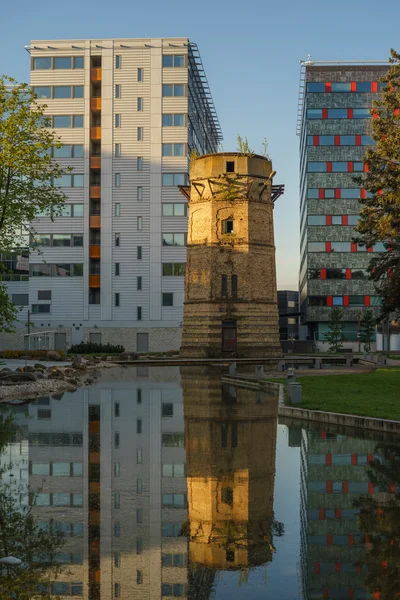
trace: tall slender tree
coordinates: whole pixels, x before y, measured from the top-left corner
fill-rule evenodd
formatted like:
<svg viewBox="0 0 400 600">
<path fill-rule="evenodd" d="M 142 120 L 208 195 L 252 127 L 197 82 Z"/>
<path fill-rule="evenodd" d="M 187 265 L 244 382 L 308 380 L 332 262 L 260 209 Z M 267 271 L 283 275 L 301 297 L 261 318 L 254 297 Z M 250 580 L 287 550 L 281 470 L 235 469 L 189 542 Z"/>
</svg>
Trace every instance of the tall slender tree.
<svg viewBox="0 0 400 600">
<path fill-rule="evenodd" d="M 330 320 L 328 323 L 328 332 L 324 333 L 324 337 L 325 337 L 329 344 L 329 350 L 332 352 L 338 352 L 343 346 L 344 337 L 343 334 L 343 310 L 338 307 L 334 307 L 331 311 L 330 316 Z"/>
<path fill-rule="evenodd" d="M 57 180 L 66 172 L 51 158 L 51 149 L 62 147 L 61 141 L 50 128 L 50 120 L 45 115 L 45 105 L 37 102 L 34 92 L 27 84 L 18 84 L 14 79 L 2 76 L 0 80 L 0 263 L 5 254 L 15 252 L 16 249 L 28 247 L 34 243 L 34 232 L 30 224 L 39 213 L 48 212 L 52 219 L 57 214 L 66 197 L 57 184 Z M 3 281 L 4 277 L 0 277 L 0 331 L 13 331 L 13 320 L 17 317 L 18 310 L 8 297 L 7 289 Z M 4 276 L 4 268 L 0 274 Z"/>
<path fill-rule="evenodd" d="M 384 85 L 380 99 L 375 101 L 371 114 L 371 136 L 375 145 L 367 150 L 364 159 L 366 174 L 355 178 L 358 184 L 367 191 L 366 198 L 361 199 L 362 208 L 356 229 L 358 233 L 357 240 L 360 245 L 370 247 L 379 242 L 383 242 L 385 251 L 374 255 L 369 265 L 370 277 L 374 281 L 377 292 L 382 298 L 382 316 L 386 316 L 390 313 L 400 314 L 400 54 L 391 48 L 389 61 L 391 65 L 382 81 Z"/>
</svg>

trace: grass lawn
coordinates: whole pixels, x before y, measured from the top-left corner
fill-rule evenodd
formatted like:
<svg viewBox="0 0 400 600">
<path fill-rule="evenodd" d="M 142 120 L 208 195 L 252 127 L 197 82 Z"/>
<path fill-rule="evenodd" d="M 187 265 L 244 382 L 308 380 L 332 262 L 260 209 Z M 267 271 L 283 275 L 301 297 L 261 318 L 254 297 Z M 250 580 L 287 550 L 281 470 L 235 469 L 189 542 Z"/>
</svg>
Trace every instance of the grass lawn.
<svg viewBox="0 0 400 600">
<path fill-rule="evenodd" d="M 370 373 L 341 375 L 319 376 L 314 377 L 310 376 L 297 377 L 297 381 L 303 385 L 302 404 L 297 407 L 303 408 L 373 417 L 378 417 L 387 419 L 400 420 L 400 369 L 396 368 L 386 369 L 382 368 Z"/>
</svg>

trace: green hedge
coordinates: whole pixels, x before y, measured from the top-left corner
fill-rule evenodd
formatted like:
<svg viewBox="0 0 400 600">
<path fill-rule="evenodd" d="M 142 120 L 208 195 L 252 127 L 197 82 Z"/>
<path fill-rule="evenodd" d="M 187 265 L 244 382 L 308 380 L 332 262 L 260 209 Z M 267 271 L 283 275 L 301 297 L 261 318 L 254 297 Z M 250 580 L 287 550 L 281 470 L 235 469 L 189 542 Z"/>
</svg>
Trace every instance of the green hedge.
<svg viewBox="0 0 400 600">
<path fill-rule="evenodd" d="M 103 344 L 88 342 L 82 342 L 82 343 L 71 346 L 68 351 L 68 354 L 95 354 L 99 353 L 104 354 L 120 354 L 125 352 L 125 348 L 121 345 Z"/>
</svg>

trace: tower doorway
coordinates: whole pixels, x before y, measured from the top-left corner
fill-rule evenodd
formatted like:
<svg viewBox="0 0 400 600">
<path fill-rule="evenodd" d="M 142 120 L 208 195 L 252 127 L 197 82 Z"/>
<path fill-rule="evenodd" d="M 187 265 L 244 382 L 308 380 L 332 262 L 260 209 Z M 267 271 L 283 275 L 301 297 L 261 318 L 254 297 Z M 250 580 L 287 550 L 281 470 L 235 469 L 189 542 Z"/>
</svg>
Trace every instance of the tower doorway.
<svg viewBox="0 0 400 600">
<path fill-rule="evenodd" d="M 237 350 L 237 322 L 234 320 L 224 320 L 222 323 L 222 351 L 228 351 L 232 352 Z"/>
</svg>

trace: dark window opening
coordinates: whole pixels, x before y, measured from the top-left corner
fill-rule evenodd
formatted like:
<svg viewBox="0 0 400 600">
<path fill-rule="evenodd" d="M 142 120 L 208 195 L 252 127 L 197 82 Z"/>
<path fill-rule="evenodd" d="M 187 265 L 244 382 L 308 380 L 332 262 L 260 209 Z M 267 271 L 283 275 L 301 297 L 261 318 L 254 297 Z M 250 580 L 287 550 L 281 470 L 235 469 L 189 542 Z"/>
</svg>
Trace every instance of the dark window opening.
<svg viewBox="0 0 400 600">
<path fill-rule="evenodd" d="M 232 275 L 231 282 L 232 296 L 236 298 L 238 293 L 238 280 L 237 275 Z"/>
<path fill-rule="evenodd" d="M 233 507 L 233 489 L 231 488 L 222 488 L 221 499 L 223 503 L 227 504 L 231 507 Z"/>
<path fill-rule="evenodd" d="M 225 234 L 233 233 L 234 229 L 234 223 L 233 219 L 227 219 L 222 222 L 222 232 Z"/>
<path fill-rule="evenodd" d="M 236 552 L 230 550 L 226 551 L 226 561 L 229 562 L 234 562 L 235 558 L 235 553 Z"/>
<path fill-rule="evenodd" d="M 223 296 L 228 294 L 228 279 L 226 275 L 222 275 L 221 282 L 221 293 Z"/>
<path fill-rule="evenodd" d="M 229 173 L 234 173 L 235 171 L 235 165 L 234 161 L 227 161 L 226 164 L 226 172 Z"/>
</svg>

